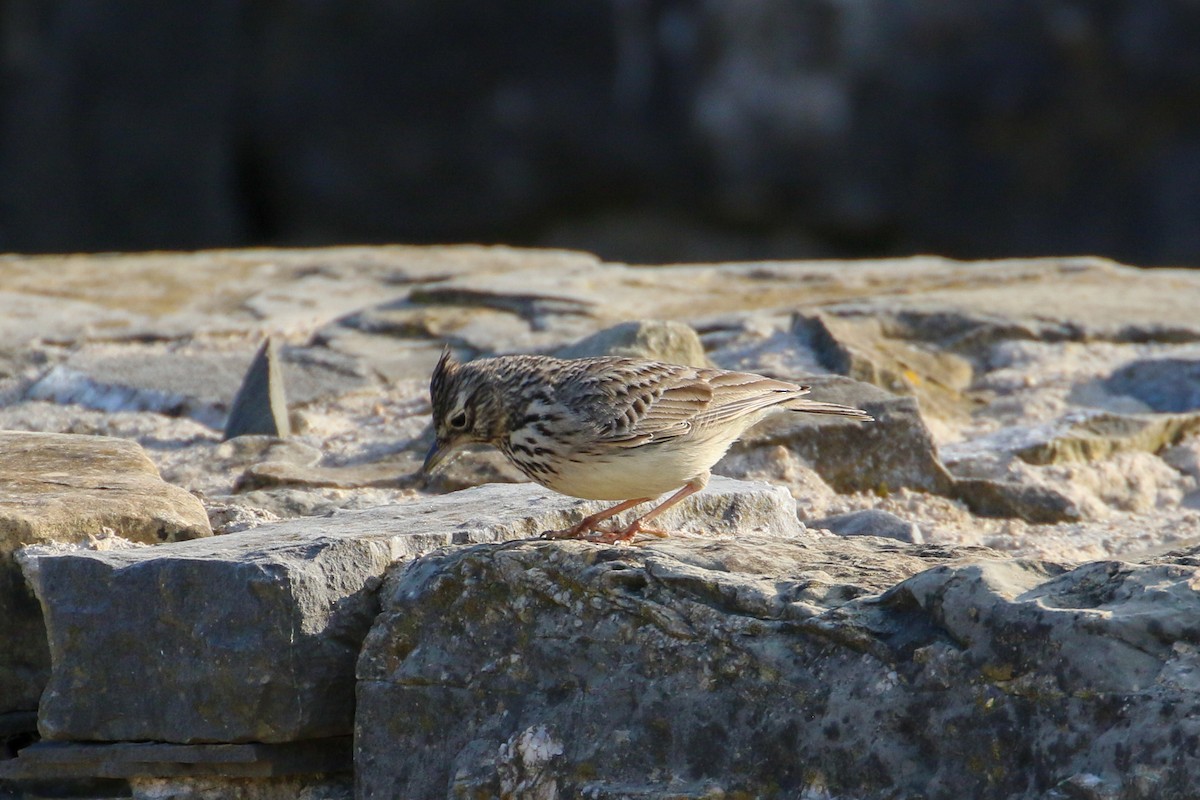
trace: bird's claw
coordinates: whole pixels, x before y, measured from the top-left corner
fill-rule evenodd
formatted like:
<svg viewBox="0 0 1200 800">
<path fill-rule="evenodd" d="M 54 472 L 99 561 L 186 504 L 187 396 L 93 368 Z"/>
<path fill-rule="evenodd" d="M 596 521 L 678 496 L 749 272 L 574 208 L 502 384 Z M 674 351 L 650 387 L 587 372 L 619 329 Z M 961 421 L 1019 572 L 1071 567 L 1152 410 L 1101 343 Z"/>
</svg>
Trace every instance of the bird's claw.
<svg viewBox="0 0 1200 800">
<path fill-rule="evenodd" d="M 614 530 L 606 530 L 581 526 L 555 531 L 546 531 L 541 535 L 541 539 L 556 540 L 564 540 L 571 539 L 603 544 L 614 544 L 622 542 L 629 542 L 639 533 L 646 534 L 660 538 L 666 538 L 670 535 L 665 531 L 641 528 L 636 521 L 623 528 Z"/>
</svg>

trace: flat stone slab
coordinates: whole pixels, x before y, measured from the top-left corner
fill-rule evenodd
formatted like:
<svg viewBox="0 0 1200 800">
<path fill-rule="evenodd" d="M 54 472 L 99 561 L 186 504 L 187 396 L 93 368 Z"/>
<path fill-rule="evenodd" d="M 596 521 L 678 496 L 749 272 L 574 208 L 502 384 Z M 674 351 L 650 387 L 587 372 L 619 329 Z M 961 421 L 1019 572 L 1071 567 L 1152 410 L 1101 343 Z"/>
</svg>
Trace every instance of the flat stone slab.
<svg viewBox="0 0 1200 800">
<path fill-rule="evenodd" d="M 747 536 L 710 542 L 686 539 L 621 549 L 576 542 L 530 542 L 431 554 L 388 576 L 379 615 L 361 656 L 356 746 L 357 789 L 360 800 L 400 797 L 847 797 L 875 800 L 908 797 L 1046 800 L 1053 798 L 1188 798 L 1200 779 L 1198 704 L 1200 660 L 1198 551 L 1175 553 L 1149 565 L 1096 561 L 1071 570 L 1045 562 L 1004 560 L 963 551 L 856 538 Z"/>
<path fill-rule="evenodd" d="M 256 361 L 255 351 L 248 347 L 231 350 L 202 349 L 188 350 L 161 344 L 102 343 L 85 346 L 46 372 L 26 393 L 30 399 L 76 404 L 102 411 L 152 411 L 165 414 L 187 416 L 215 429 L 222 429 L 248 370 Z M 354 358 L 321 349 L 290 348 L 277 353 L 275 368 L 281 372 L 278 382 L 286 385 L 287 396 L 297 406 L 374 387 Z"/>
<path fill-rule="evenodd" d="M 26 559 L 31 580 L 44 609 L 54 666 L 40 705 L 39 730 L 45 739 L 62 741 L 279 742 L 350 734 L 354 715 L 354 667 L 362 641 L 378 610 L 376 591 L 381 576 L 395 563 L 446 545 L 522 539 L 567 526 L 607 504 L 578 501 L 529 484 L 490 485 L 410 503 L 267 525 L 249 531 L 160 547 L 101 552 L 34 553 Z M 663 528 L 715 536 L 761 532 L 784 537 L 802 532 L 792 497 L 781 487 L 717 478 L 704 490 L 662 516 Z"/>
<path fill-rule="evenodd" d="M 0 643 L 0 712 L 35 709 L 50 667 L 41 611 L 12 556 L 25 545 L 43 543 L 75 543 L 112 533 L 133 541 L 150 544 L 211 536 L 208 518 L 200 502 L 187 491 L 163 482 L 155 466 L 136 442 L 107 437 L 0 431 Z"/>
<path fill-rule="evenodd" d="M 0 779 L 20 780 L 197 776 L 248 777 L 264 777 L 347 772 L 352 769 L 352 743 L 349 737 L 335 737 L 327 739 L 271 744 L 254 743 L 238 744 L 182 745 L 153 742 L 93 743 L 41 742 L 21 750 L 15 760 L 0 763 Z"/>
</svg>

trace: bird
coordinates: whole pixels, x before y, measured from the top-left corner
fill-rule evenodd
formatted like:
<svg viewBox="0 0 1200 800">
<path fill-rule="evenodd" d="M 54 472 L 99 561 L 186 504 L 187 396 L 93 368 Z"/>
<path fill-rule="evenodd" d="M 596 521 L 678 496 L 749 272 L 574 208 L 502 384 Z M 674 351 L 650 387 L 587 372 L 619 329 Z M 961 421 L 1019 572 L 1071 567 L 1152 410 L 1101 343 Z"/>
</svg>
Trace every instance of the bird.
<svg viewBox="0 0 1200 800">
<path fill-rule="evenodd" d="M 542 537 L 612 543 L 629 541 L 638 533 L 667 536 L 645 524 L 706 485 L 712 467 L 747 429 L 773 412 L 788 411 L 840 416 L 868 422 L 874 418 L 859 408 L 807 399 L 810 387 L 749 373 L 614 356 L 568 359 L 539 355 L 506 355 L 459 362 L 447 346 L 434 368 L 429 386 L 435 439 L 421 470 L 431 475 L 462 447 L 480 442 L 496 447 L 524 476 L 550 490 L 578 498 L 620 502 L 563 530 L 545 532 Z M 622 528 L 601 529 L 601 523 L 633 507 L 652 501 L 668 492 L 674 493 Z"/>
</svg>

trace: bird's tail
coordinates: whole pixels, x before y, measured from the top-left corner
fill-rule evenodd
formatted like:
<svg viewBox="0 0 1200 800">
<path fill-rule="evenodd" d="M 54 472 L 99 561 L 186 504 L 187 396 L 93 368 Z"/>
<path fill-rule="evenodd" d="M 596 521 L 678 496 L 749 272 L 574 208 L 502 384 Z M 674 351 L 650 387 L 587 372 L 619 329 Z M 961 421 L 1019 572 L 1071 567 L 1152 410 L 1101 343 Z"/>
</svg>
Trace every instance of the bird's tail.
<svg viewBox="0 0 1200 800">
<path fill-rule="evenodd" d="M 802 399 L 797 399 L 785 405 L 788 410 L 809 413 L 842 416 L 861 421 L 874 421 L 873 417 L 860 409 L 840 404 Z"/>
</svg>

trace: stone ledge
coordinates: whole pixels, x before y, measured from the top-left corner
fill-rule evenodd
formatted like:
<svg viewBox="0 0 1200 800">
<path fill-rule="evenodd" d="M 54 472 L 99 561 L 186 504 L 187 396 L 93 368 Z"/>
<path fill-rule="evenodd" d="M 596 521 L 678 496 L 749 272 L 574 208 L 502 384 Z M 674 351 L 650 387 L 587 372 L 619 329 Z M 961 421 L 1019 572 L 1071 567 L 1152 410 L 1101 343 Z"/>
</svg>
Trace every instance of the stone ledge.
<svg viewBox="0 0 1200 800">
<path fill-rule="evenodd" d="M 352 771 L 352 739 L 348 736 L 323 739 L 271 744 L 264 743 L 184 745 L 150 742 L 85 743 L 73 742 L 41 742 L 22 749 L 16 759 L 0 765 L 0 780 L 20 780 L 202 776 L 243 777 L 269 777 L 347 772 Z"/>
<path fill-rule="evenodd" d="M 158 741 L 192 744 L 219 742 L 284 742 L 350 734 L 354 715 L 354 666 L 363 640 L 378 611 L 377 583 L 392 564 L 448 545 L 525 539 L 548 529 L 563 528 L 607 504 L 578 501 L 529 484 L 486 486 L 416 502 L 262 526 L 251 531 L 149 548 L 107 551 L 25 552 L 25 570 L 45 610 L 53 667 L 39 710 L 39 731 L 47 741 Z M 793 498 L 780 487 L 714 477 L 708 488 L 662 515 L 664 528 L 715 535 L 757 531 L 781 536 L 802 532 Z"/>
</svg>

